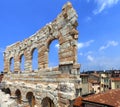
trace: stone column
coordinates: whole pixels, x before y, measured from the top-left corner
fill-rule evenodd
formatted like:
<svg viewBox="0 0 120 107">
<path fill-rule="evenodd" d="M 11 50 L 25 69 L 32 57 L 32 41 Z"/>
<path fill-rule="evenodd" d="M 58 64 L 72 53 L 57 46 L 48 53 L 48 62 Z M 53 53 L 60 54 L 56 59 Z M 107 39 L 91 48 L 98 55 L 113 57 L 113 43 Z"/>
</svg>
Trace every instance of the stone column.
<svg viewBox="0 0 120 107">
<path fill-rule="evenodd" d="M 8 66 L 10 66 L 9 61 L 9 57 L 8 59 L 5 51 L 4 54 L 4 72 L 6 73 L 10 71 L 10 67 Z"/>
<path fill-rule="evenodd" d="M 5 73 L 10 72 L 10 64 L 9 59 L 5 58 L 4 59 L 4 71 Z"/>
<path fill-rule="evenodd" d="M 19 55 L 15 56 L 14 65 L 14 72 L 20 72 L 20 58 L 17 56 Z"/>
<path fill-rule="evenodd" d="M 44 46 L 43 45 L 39 51 L 38 60 L 38 68 L 41 69 L 49 67 L 48 66 L 48 51 L 47 47 Z"/>
<path fill-rule="evenodd" d="M 69 32 L 73 39 L 71 42 L 71 44 L 73 47 L 73 51 L 74 59 L 74 63 L 77 63 L 77 45 L 78 35 L 78 31 L 74 28 Z"/>
<path fill-rule="evenodd" d="M 44 59 L 45 57 L 44 62 L 44 67 L 47 68 L 48 68 L 48 62 L 49 64 L 48 59 L 48 49 L 44 54 Z"/>
<path fill-rule="evenodd" d="M 26 53 L 25 56 L 25 72 L 32 72 L 32 57 L 30 53 L 31 52 L 24 52 Z"/>
</svg>

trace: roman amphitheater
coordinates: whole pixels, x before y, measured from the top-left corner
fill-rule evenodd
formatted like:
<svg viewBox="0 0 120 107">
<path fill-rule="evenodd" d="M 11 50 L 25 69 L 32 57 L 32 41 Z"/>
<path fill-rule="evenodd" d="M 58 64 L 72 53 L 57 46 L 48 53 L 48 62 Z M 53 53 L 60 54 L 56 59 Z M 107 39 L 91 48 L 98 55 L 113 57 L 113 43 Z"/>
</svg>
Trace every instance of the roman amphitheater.
<svg viewBox="0 0 120 107">
<path fill-rule="evenodd" d="M 4 53 L 4 77 L 2 81 L 3 84 L 4 82 L 4 88 L 2 89 L 5 93 L 10 94 L 11 98 L 15 99 L 17 104 L 21 107 L 72 107 L 73 100 L 78 96 L 79 96 L 80 90 L 80 84 L 81 84 L 79 75 L 80 69 L 80 64 L 77 63 L 77 48 L 78 32 L 76 29 L 78 25 L 77 21 L 77 17 L 78 17 L 76 12 L 73 8 L 71 3 L 69 2 L 63 6 L 62 11 L 57 17 L 57 18 L 37 32 L 28 38 L 24 40 L 21 42 L 17 42 L 7 47 Z M 55 67 L 49 68 L 48 64 L 49 50 L 49 46 L 56 38 L 59 42 L 59 63 L 57 67 Z M 36 48 L 38 51 L 38 69 L 33 71 L 32 67 L 32 63 L 33 53 Z M 21 72 L 21 59 L 23 55 L 25 58 L 24 72 Z M 14 72 L 10 72 L 11 60 L 14 59 Z"/>
</svg>

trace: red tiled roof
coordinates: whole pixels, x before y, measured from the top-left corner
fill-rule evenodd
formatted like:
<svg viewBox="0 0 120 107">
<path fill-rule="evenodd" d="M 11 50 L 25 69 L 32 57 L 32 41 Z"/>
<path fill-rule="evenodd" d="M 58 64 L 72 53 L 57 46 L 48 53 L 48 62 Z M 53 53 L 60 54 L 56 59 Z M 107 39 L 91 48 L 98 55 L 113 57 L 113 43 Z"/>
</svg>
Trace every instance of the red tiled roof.
<svg viewBox="0 0 120 107">
<path fill-rule="evenodd" d="M 111 78 L 112 81 L 120 81 L 120 77 L 114 77 L 116 78 Z"/>
<path fill-rule="evenodd" d="M 97 94 L 92 95 L 84 98 L 83 100 L 88 101 L 94 102 L 97 103 L 104 104 L 116 107 L 120 107 L 120 89 L 113 89 L 115 90 L 110 90 L 103 93 Z"/>
<path fill-rule="evenodd" d="M 82 76 L 88 77 L 90 75 L 86 74 L 80 74 L 80 77 L 84 77 Z"/>
<path fill-rule="evenodd" d="M 99 74 L 97 73 L 92 73 L 91 75 L 98 77 L 99 77 Z"/>
<path fill-rule="evenodd" d="M 82 104 L 82 99 L 83 98 L 79 97 L 75 99 L 74 106 L 79 107 L 83 107 L 81 106 Z"/>
<path fill-rule="evenodd" d="M 101 83 L 99 81 L 92 79 L 87 80 L 91 83 L 97 84 Z"/>
</svg>

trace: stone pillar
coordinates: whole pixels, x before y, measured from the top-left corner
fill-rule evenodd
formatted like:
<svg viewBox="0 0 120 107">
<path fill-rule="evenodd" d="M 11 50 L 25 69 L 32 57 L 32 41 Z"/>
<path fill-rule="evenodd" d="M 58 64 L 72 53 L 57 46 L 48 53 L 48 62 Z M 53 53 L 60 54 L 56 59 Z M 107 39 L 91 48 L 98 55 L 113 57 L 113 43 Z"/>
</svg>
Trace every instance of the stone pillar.
<svg viewBox="0 0 120 107">
<path fill-rule="evenodd" d="M 45 68 L 48 68 L 48 62 L 49 64 L 48 57 L 48 53 L 49 55 L 48 50 L 44 53 L 45 61 L 44 59 L 44 64 Z"/>
<path fill-rule="evenodd" d="M 74 59 L 74 63 L 77 63 L 77 44 L 78 36 L 78 32 L 75 28 L 73 29 L 69 32 L 73 39 L 71 42 L 71 46 L 73 46 L 73 51 Z"/>
<path fill-rule="evenodd" d="M 74 51 L 72 45 L 71 47 L 71 42 L 69 40 L 65 42 L 60 45 L 60 49 L 59 54 L 60 65 L 67 64 L 73 64 L 74 56 Z"/>
<path fill-rule="evenodd" d="M 38 58 L 38 65 L 39 67 L 37 68 L 41 69 L 49 67 L 48 66 L 48 51 L 47 47 L 43 46 L 42 45 L 41 50 L 40 48 L 38 55 L 39 53 Z"/>
<path fill-rule="evenodd" d="M 40 99 L 36 99 L 36 104 L 34 104 L 38 107 L 42 107 L 41 102 L 40 104 Z"/>
<path fill-rule="evenodd" d="M 20 58 L 17 56 L 19 55 L 15 56 L 14 65 L 14 72 L 20 72 Z"/>
<path fill-rule="evenodd" d="M 77 24 L 77 15 L 75 11 L 72 7 L 71 3 L 68 2 L 66 6 L 65 4 L 62 9 L 62 18 L 60 17 L 62 20 L 59 19 L 59 22 L 60 20 L 62 24 L 63 22 L 65 26 L 60 29 L 60 30 L 62 37 L 60 37 L 60 54 L 59 52 L 60 58 L 60 65 L 65 64 L 73 64 L 77 62 L 77 52 L 76 54 L 77 48 L 76 49 L 77 45 L 77 38 L 75 39 L 76 38 L 74 37 L 78 37 L 74 35 L 78 35 L 78 31 L 76 30 Z M 59 23 L 58 26 L 60 26 Z"/>
<path fill-rule="evenodd" d="M 11 96 L 15 97 L 15 91 L 13 90 L 11 90 Z"/>
<path fill-rule="evenodd" d="M 5 51 L 4 54 L 4 72 L 6 73 L 10 71 L 9 67 L 10 69 L 9 65 L 10 67 L 9 62 L 9 57 L 8 59 Z"/>
<path fill-rule="evenodd" d="M 28 52 L 24 52 L 26 53 L 25 56 L 25 72 L 32 72 L 32 57 L 30 53 Z"/>
<path fill-rule="evenodd" d="M 10 72 L 10 64 L 9 59 L 4 58 L 4 71 L 5 73 Z"/>
</svg>

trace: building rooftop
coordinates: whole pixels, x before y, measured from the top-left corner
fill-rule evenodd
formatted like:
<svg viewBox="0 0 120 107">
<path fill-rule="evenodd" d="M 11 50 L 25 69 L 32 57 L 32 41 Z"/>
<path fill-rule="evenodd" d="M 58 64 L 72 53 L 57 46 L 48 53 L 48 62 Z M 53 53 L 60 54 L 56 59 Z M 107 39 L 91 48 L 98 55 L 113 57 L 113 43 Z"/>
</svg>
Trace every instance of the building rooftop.
<svg viewBox="0 0 120 107">
<path fill-rule="evenodd" d="M 115 90 L 111 90 L 104 92 L 106 93 L 102 93 L 91 95 L 89 96 L 84 98 L 83 100 L 97 103 L 102 104 L 108 105 L 116 107 L 120 107 L 120 97 L 119 92 L 120 94 L 120 89 L 113 89 Z"/>
<path fill-rule="evenodd" d="M 96 80 L 92 79 L 89 79 L 89 83 L 98 84 L 100 84 L 100 82 Z"/>
<path fill-rule="evenodd" d="M 98 73 L 92 73 L 91 75 L 95 76 L 96 77 L 100 77 Z"/>
<path fill-rule="evenodd" d="M 114 77 L 116 78 L 111 78 L 112 81 L 120 81 L 120 77 Z"/>
<path fill-rule="evenodd" d="M 80 74 L 80 77 L 88 77 L 90 75 L 86 74 Z"/>
<path fill-rule="evenodd" d="M 82 97 L 79 97 L 75 99 L 74 106 L 77 107 L 82 107 Z"/>
<path fill-rule="evenodd" d="M 86 102 L 91 102 L 93 104 L 108 105 L 111 107 L 120 107 L 120 97 L 119 92 L 120 94 L 120 89 L 116 89 L 112 90 L 109 90 L 103 93 L 89 95 L 89 96 L 83 98 L 81 97 L 76 98 L 74 103 L 74 107 L 82 107 L 82 104 Z"/>
</svg>

